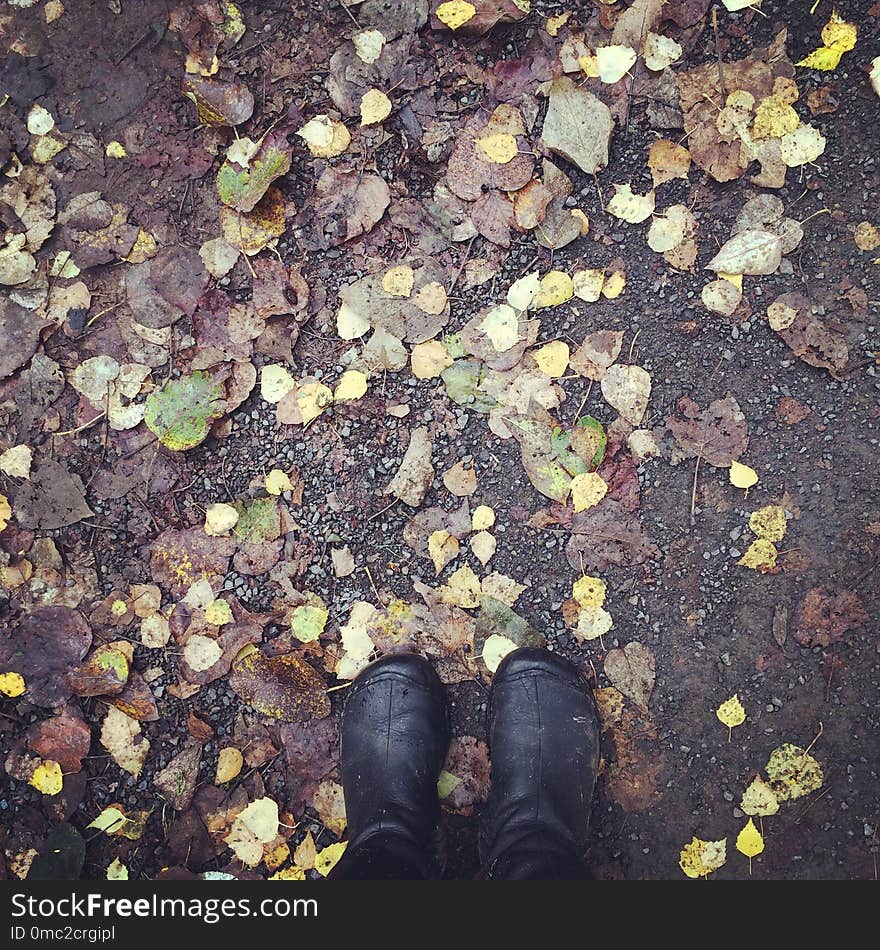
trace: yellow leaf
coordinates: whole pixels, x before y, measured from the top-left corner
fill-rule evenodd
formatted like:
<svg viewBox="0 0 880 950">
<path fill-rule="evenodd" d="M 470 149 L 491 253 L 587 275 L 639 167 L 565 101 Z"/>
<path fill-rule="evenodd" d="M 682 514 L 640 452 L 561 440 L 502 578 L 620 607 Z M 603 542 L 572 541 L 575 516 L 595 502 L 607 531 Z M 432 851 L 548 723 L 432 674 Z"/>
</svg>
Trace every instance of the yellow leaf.
<svg viewBox="0 0 880 950">
<path fill-rule="evenodd" d="M 205 619 L 210 625 L 221 626 L 232 622 L 234 618 L 229 604 L 224 600 L 220 599 L 216 599 L 209 604 L 205 610 Z"/>
<path fill-rule="evenodd" d="M 354 35 L 352 39 L 358 57 L 365 63 L 369 65 L 379 58 L 386 41 L 384 35 L 379 31 L 372 29 L 368 29 Z"/>
<path fill-rule="evenodd" d="M 297 866 L 292 866 L 276 872 L 269 876 L 268 880 L 275 880 L 288 881 L 292 880 L 299 881 L 305 880 L 305 870 Z"/>
<path fill-rule="evenodd" d="M 330 612 L 324 607 L 322 602 L 321 606 L 314 604 L 307 604 L 296 607 L 291 614 L 291 628 L 294 635 L 303 643 L 311 642 L 317 640 L 324 631 Z"/>
<path fill-rule="evenodd" d="M 786 519 L 784 509 L 777 505 L 768 505 L 752 513 L 749 520 L 749 526 L 751 530 L 758 538 L 774 542 L 781 541 L 786 532 Z"/>
<path fill-rule="evenodd" d="M 726 838 L 715 841 L 705 841 L 694 836 L 691 842 L 681 850 L 679 864 L 683 872 L 690 878 L 704 877 L 723 866 L 726 862 Z"/>
<path fill-rule="evenodd" d="M 587 640 L 597 639 L 609 631 L 613 625 L 613 620 L 610 614 L 600 606 L 583 606 L 580 612 L 577 626 L 574 631 L 575 636 Z"/>
<path fill-rule="evenodd" d="M 612 84 L 618 82 L 636 62 L 637 58 L 636 52 L 630 46 L 622 45 L 612 45 L 596 48 L 596 58 L 599 78 L 604 83 Z"/>
<path fill-rule="evenodd" d="M 608 485 L 601 476 L 595 473 L 579 474 L 572 479 L 571 486 L 571 495 L 575 512 L 581 512 L 597 505 L 605 496 L 608 490 Z"/>
<path fill-rule="evenodd" d="M 626 281 L 626 276 L 624 272 L 620 270 L 615 270 L 605 277 L 604 283 L 602 287 L 602 295 L 608 299 L 615 299 L 620 296 L 625 287 Z"/>
<path fill-rule="evenodd" d="M 111 881 L 116 880 L 129 880 L 129 872 L 127 868 L 117 856 L 108 867 L 106 873 L 106 879 Z"/>
<path fill-rule="evenodd" d="M 539 369 L 551 378 L 557 378 L 565 374 L 569 362 L 570 352 L 568 344 L 562 341 L 557 340 L 550 342 L 531 353 Z"/>
<path fill-rule="evenodd" d="M 447 293 L 443 285 L 436 281 L 432 281 L 422 286 L 412 299 L 414 304 L 425 313 L 432 315 L 439 315 L 446 309 L 448 302 Z"/>
<path fill-rule="evenodd" d="M 243 764 L 243 756 L 239 749 L 232 746 L 221 749 L 218 758 L 215 779 L 215 784 L 220 785 L 228 782 L 235 778 L 241 771 Z"/>
<path fill-rule="evenodd" d="M 780 802 L 800 798 L 821 787 L 824 780 L 823 770 L 817 761 L 803 749 L 790 743 L 786 743 L 772 751 L 765 769 L 769 783 Z"/>
<path fill-rule="evenodd" d="M 519 321 L 516 313 L 512 307 L 507 304 L 501 304 L 491 309 L 480 323 L 480 328 L 489 338 L 496 351 L 503 352 L 513 347 L 519 340 Z"/>
<path fill-rule="evenodd" d="M 466 0 L 449 0 L 437 6 L 436 13 L 437 19 L 451 30 L 455 31 L 474 17 L 476 13 L 476 7 Z"/>
<path fill-rule="evenodd" d="M 744 708 L 740 702 L 736 693 L 734 696 L 719 705 L 716 711 L 717 718 L 730 729 L 740 725 L 745 721 L 746 715 Z"/>
<path fill-rule="evenodd" d="M 223 503 L 216 503 L 209 506 L 206 510 L 205 531 L 209 536 L 217 537 L 226 535 L 237 523 L 239 519 L 239 512 L 230 505 Z"/>
<path fill-rule="evenodd" d="M 764 848 L 764 841 L 762 836 L 755 825 L 751 816 L 744 827 L 737 836 L 736 843 L 737 850 L 744 855 L 751 858 L 763 852 Z"/>
<path fill-rule="evenodd" d="M 392 110 L 392 103 L 388 96 L 379 89 L 370 89 L 363 96 L 360 103 L 361 123 L 362 127 L 380 123 L 390 115 Z"/>
<path fill-rule="evenodd" d="M 744 792 L 740 805 L 741 810 L 747 815 L 770 816 L 776 814 L 779 810 L 779 803 L 775 791 L 757 774 L 756 777 Z"/>
<path fill-rule="evenodd" d="M 780 156 L 784 164 L 789 167 L 797 167 L 814 161 L 824 152 L 826 145 L 826 139 L 816 128 L 808 124 L 801 124 L 793 131 L 783 135 L 780 140 Z"/>
<path fill-rule="evenodd" d="M 572 278 L 562 271 L 555 270 L 547 273 L 541 280 L 541 290 L 534 303 L 535 307 L 540 308 L 560 305 L 570 299 L 574 294 L 574 290 Z"/>
<path fill-rule="evenodd" d="M 492 527 L 495 522 L 495 512 L 491 507 L 484 505 L 480 505 L 474 511 L 472 515 L 472 530 L 477 531 L 485 530 Z"/>
<path fill-rule="evenodd" d="M 762 572 L 776 567 L 778 553 L 776 547 L 772 542 L 759 538 L 752 543 L 740 559 L 738 564 Z"/>
<path fill-rule="evenodd" d="M 758 483 L 758 476 L 754 469 L 735 460 L 731 464 L 729 474 L 731 484 L 742 489 L 747 489 Z"/>
<path fill-rule="evenodd" d="M 319 417 L 333 400 L 332 391 L 326 386 L 318 382 L 301 384 L 297 393 L 297 404 L 302 417 L 302 424 L 304 425 Z"/>
<path fill-rule="evenodd" d="M 615 194 L 607 204 L 605 211 L 620 219 L 635 224 L 643 222 L 653 213 L 655 206 L 655 194 L 653 190 L 644 195 L 634 194 L 629 183 L 624 184 L 614 184 Z"/>
<path fill-rule="evenodd" d="M 456 558 L 460 552 L 460 545 L 458 539 L 442 528 L 431 533 L 428 539 L 428 548 L 429 554 L 434 564 L 436 573 L 440 573 L 446 565 Z"/>
<path fill-rule="evenodd" d="M 43 760 L 36 768 L 29 781 L 31 785 L 43 794 L 51 796 L 61 792 L 63 785 L 62 771 L 59 763 L 52 760 Z"/>
<path fill-rule="evenodd" d="M 590 576 L 584 576 L 575 581 L 573 588 L 573 598 L 583 607 L 601 607 L 604 603 L 606 595 L 606 585 L 601 578 Z"/>
<path fill-rule="evenodd" d="M 0 494 L 0 531 L 4 530 L 7 526 L 12 513 L 11 507 L 6 496 Z"/>
<path fill-rule="evenodd" d="M 853 237 L 856 244 L 859 249 L 865 251 L 870 251 L 876 249 L 880 244 L 880 229 L 876 226 L 867 221 L 863 221 L 858 224 L 854 230 Z"/>
<path fill-rule="evenodd" d="M 476 144 L 481 158 L 492 163 L 502 165 L 509 163 L 518 153 L 518 145 L 515 137 L 508 133 L 499 132 L 485 134 L 476 139 Z"/>
<path fill-rule="evenodd" d="M 541 291 L 541 282 L 537 272 L 533 272 L 516 280 L 509 288 L 507 294 L 507 303 L 517 310 L 527 310 Z"/>
<path fill-rule="evenodd" d="M 109 835 L 117 834 L 120 830 L 129 820 L 123 812 L 117 806 L 108 806 L 86 827 L 91 828 L 95 828 Z"/>
<path fill-rule="evenodd" d="M 588 54 L 578 56 L 578 64 L 584 75 L 590 78 L 599 78 L 599 69 L 598 60 L 595 54 Z"/>
<path fill-rule="evenodd" d="M 411 363 L 413 374 L 417 379 L 428 379 L 437 377 L 454 362 L 445 346 L 440 341 L 430 340 L 413 346 L 411 357 Z"/>
<path fill-rule="evenodd" d="M 455 605 L 464 608 L 475 608 L 479 606 L 481 591 L 480 582 L 469 565 L 464 565 L 451 575 L 447 584 L 439 589 L 443 603 Z"/>
<path fill-rule="evenodd" d="M 852 50 L 856 44 L 858 31 L 857 26 L 844 20 L 834 9 L 821 34 L 823 42 L 826 46 L 840 45 L 844 52 Z"/>
<path fill-rule="evenodd" d="M 278 402 L 296 386 L 295 380 L 283 366 L 276 364 L 271 364 L 263 367 L 261 371 L 261 394 L 263 399 L 273 404 Z"/>
<path fill-rule="evenodd" d="M 313 118 L 296 133 L 305 141 L 312 155 L 321 158 L 330 158 L 335 157 L 345 152 L 351 141 L 351 136 L 347 128 L 342 122 L 332 119 L 326 115 L 318 115 Z"/>
<path fill-rule="evenodd" d="M 578 298 L 588 302 L 596 302 L 600 298 L 605 280 L 605 274 L 603 269 L 587 269 L 576 272 L 573 276 L 573 292 Z"/>
<path fill-rule="evenodd" d="M 498 667 L 505 656 L 517 648 L 517 644 L 508 638 L 497 634 L 492 634 L 486 640 L 483 649 L 482 657 L 486 665 L 490 672 L 495 673 Z"/>
<path fill-rule="evenodd" d="M 335 401 L 351 401 L 359 399 L 367 392 L 367 376 L 362 372 L 355 370 L 350 370 L 343 373 L 338 383 L 333 397 Z"/>
<path fill-rule="evenodd" d="M 407 265 L 397 265 L 388 269 L 382 277 L 382 286 L 384 291 L 391 296 L 407 298 L 411 296 L 414 282 L 414 270 Z"/>
<path fill-rule="evenodd" d="M 369 331 L 371 325 L 367 319 L 355 311 L 350 305 L 343 303 L 340 307 L 337 316 L 337 332 L 342 340 L 352 340 L 362 336 Z"/>
<path fill-rule="evenodd" d="M 571 15 L 570 11 L 565 13 L 547 17 L 545 24 L 545 28 L 549 36 L 556 37 L 561 27 L 565 25 Z"/>
<path fill-rule="evenodd" d="M 287 473 L 279 469 L 272 469 L 265 478 L 265 486 L 266 490 L 270 495 L 277 496 L 283 492 L 292 490 L 293 486 Z"/>
<path fill-rule="evenodd" d="M 11 698 L 15 698 L 21 695 L 25 692 L 26 686 L 24 678 L 18 672 L 5 672 L 0 674 L 0 692 Z"/>
<path fill-rule="evenodd" d="M 801 120 L 794 108 L 779 95 L 770 95 L 761 100 L 756 109 L 752 131 L 752 135 L 755 139 L 774 138 L 780 138 L 785 134 L 798 128 Z"/>
<path fill-rule="evenodd" d="M 317 852 L 315 859 L 315 868 L 323 877 L 327 877 L 331 870 L 338 862 L 347 847 L 348 842 L 341 842 L 331 845 Z"/>
<path fill-rule="evenodd" d="M 495 538 L 489 533 L 485 531 L 480 531 L 471 537 L 469 543 L 472 551 L 484 567 L 495 554 L 497 543 Z"/>
</svg>

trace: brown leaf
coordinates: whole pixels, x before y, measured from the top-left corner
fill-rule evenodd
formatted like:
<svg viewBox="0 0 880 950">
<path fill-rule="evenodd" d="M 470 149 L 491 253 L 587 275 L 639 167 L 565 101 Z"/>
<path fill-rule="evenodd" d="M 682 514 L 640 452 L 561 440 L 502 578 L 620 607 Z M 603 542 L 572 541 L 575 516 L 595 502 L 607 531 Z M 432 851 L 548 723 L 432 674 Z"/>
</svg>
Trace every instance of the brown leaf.
<svg viewBox="0 0 880 950">
<path fill-rule="evenodd" d="M 78 773 L 82 767 L 82 759 L 88 755 L 91 742 L 91 731 L 83 719 L 77 706 L 70 702 L 54 716 L 31 725 L 27 731 L 27 743 L 29 748 L 40 757 L 58 762 L 63 773 Z"/>
<path fill-rule="evenodd" d="M 91 629 L 78 611 L 64 606 L 37 607 L 13 628 L 10 636 L 0 639 L 0 669 L 19 672 L 25 679 L 28 700 L 35 705 L 49 707 L 62 706 L 73 694 L 67 680 L 67 671 L 84 657 L 92 641 Z"/>
<path fill-rule="evenodd" d="M 198 772 L 202 754 L 202 744 L 191 738 L 186 741 L 183 749 L 161 770 L 154 777 L 155 788 L 161 793 L 176 811 L 185 811 L 191 805 L 198 780 Z"/>
<path fill-rule="evenodd" d="M 474 806 L 485 801 L 488 796 L 490 777 L 489 749 L 485 743 L 471 736 L 460 736 L 452 739 L 443 768 L 461 781 L 443 801 L 443 805 L 458 813 L 468 815 L 473 812 Z"/>
<path fill-rule="evenodd" d="M 334 247 L 370 231 L 382 217 L 390 202 L 390 190 L 384 180 L 376 174 L 366 173 L 327 166 L 316 183 L 314 198 L 314 208 L 317 229 L 326 246 Z"/>
<path fill-rule="evenodd" d="M 115 695 L 121 693 L 128 678 L 129 667 L 127 658 L 119 650 L 103 643 L 96 648 L 83 664 L 72 668 L 68 673 L 68 682 L 75 695 L 82 697 L 89 697 L 105 695 Z"/>
<path fill-rule="evenodd" d="M 748 429 L 745 417 L 735 399 L 729 394 L 722 399 L 715 400 L 703 411 L 691 398 L 686 396 L 679 400 L 678 407 L 681 417 L 671 416 L 667 418 L 666 425 L 680 447 L 690 456 L 698 456 L 715 467 L 727 467 L 744 453 L 748 446 Z"/>
<path fill-rule="evenodd" d="M 0 337 L 3 341 L 3 345 L 0 349 L 0 380 L 4 379 L 29 361 L 37 347 L 43 322 L 33 313 L 15 303 L 4 294 L 0 302 Z"/>
<path fill-rule="evenodd" d="M 472 5 L 475 9 L 474 15 L 460 27 L 456 28 L 455 35 L 459 34 L 481 36 L 490 31 L 495 24 L 517 22 L 525 18 L 528 14 L 528 7 L 524 8 L 511 0 L 473 0 Z M 431 13 L 431 28 L 435 30 L 448 30 L 447 26 L 436 17 L 436 12 Z"/>
<path fill-rule="evenodd" d="M 52 459 L 43 459 L 36 470 L 32 472 L 30 480 L 24 483 L 15 497 L 15 514 L 22 527 L 38 530 L 50 530 L 66 527 L 93 515 L 86 501 L 82 482 L 78 475 L 69 472 L 63 464 Z"/>
<path fill-rule="evenodd" d="M 604 773 L 605 790 L 608 796 L 628 812 L 639 812 L 647 810 L 659 800 L 662 794 L 660 790 L 666 767 L 665 758 L 656 746 L 656 728 L 651 732 L 652 723 L 649 716 L 646 724 L 641 714 L 625 708 L 619 724 L 615 723 L 610 726 L 616 754 Z"/>
<path fill-rule="evenodd" d="M 572 518 L 572 535 L 566 546 L 566 555 L 570 565 L 577 571 L 602 571 L 610 565 L 624 566 L 636 565 L 659 556 L 660 551 L 644 530 L 635 515 L 626 511 L 620 502 L 606 497 L 601 504 L 585 511 L 574 514 Z"/>
<path fill-rule="evenodd" d="M 810 414 L 811 410 L 809 406 L 800 403 L 795 399 L 791 397 L 783 397 L 777 405 L 774 411 L 776 419 L 789 425 L 795 425 L 802 421 Z"/>
<path fill-rule="evenodd" d="M 413 430 L 407 449 L 397 472 L 385 490 L 385 494 L 391 494 L 411 507 L 419 507 L 434 478 L 434 470 L 431 459 L 433 446 L 428 427 L 422 426 Z"/>
<path fill-rule="evenodd" d="M 189 76 L 183 80 L 183 93 L 196 105 L 199 121 L 205 126 L 235 126 L 247 121 L 253 113 L 254 103 L 253 95 L 244 83 L 233 81 L 225 81 Z"/>
<path fill-rule="evenodd" d="M 581 86 L 577 86 L 570 78 L 563 76 L 554 80 L 550 90 L 548 110 L 544 120 L 542 138 L 546 147 L 577 165 L 582 171 L 594 175 L 608 164 L 608 152 L 614 124 L 609 107 Z"/>
<path fill-rule="evenodd" d="M 793 636 L 801 646 L 809 647 L 819 646 L 824 648 L 842 640 L 845 633 L 851 629 L 864 626 L 870 619 L 863 606 L 860 597 L 852 590 L 844 590 L 835 594 L 825 588 L 819 587 L 809 590 L 795 612 L 793 628 Z"/>
<path fill-rule="evenodd" d="M 476 141 L 487 125 L 485 119 L 477 117 L 457 137 L 454 150 L 448 161 L 446 181 L 450 191 L 457 196 L 467 201 L 477 201 L 491 191 L 516 192 L 531 181 L 534 168 L 534 158 L 523 150 L 516 154 L 510 162 L 499 164 L 483 159 Z M 520 135 L 517 139 L 521 144 L 524 140 Z M 511 218 L 513 209 L 511 204 Z"/>
<path fill-rule="evenodd" d="M 651 649 L 637 641 L 632 641 L 622 648 L 609 651 L 605 661 L 604 672 L 613 685 L 625 695 L 642 707 L 647 707 L 655 682 L 655 659 Z"/>
<path fill-rule="evenodd" d="M 323 679 L 306 662 L 293 653 L 267 658 L 260 650 L 254 650 L 233 666 L 229 682 L 232 687 L 241 698 L 263 714 L 272 718 L 290 722 L 299 722 L 322 718 L 330 714 L 330 704 Z"/>
<path fill-rule="evenodd" d="M 821 322 L 812 315 L 809 302 L 803 294 L 789 293 L 776 298 L 775 303 L 782 303 L 797 311 L 795 319 L 787 328 L 776 331 L 797 357 L 812 366 L 827 369 L 834 378 L 840 380 L 848 379 L 849 350 L 843 333 L 829 325 Z"/>
<path fill-rule="evenodd" d="M 167 529 L 150 545 L 150 563 L 153 580 L 175 595 L 182 595 L 197 581 L 207 579 L 212 582 L 226 577 L 230 558 L 236 547 L 236 539 L 208 536 L 201 526 L 181 530 Z"/>
<path fill-rule="evenodd" d="M 615 363 L 619 355 L 624 335 L 623 331 L 599 330 L 587 335 L 580 347 L 571 355 L 569 363 L 570 368 L 581 375 L 595 381 L 601 381 L 608 367 Z"/>
<path fill-rule="evenodd" d="M 209 279 L 203 263 L 195 247 L 173 246 L 161 249 L 154 258 L 129 267 L 125 274 L 125 285 L 128 304 L 136 321 L 146 327 L 156 329 L 170 326 L 185 314 L 189 317 L 195 312 Z"/>
<path fill-rule="evenodd" d="M 211 683 L 228 673 L 233 661 L 243 647 L 250 643 L 258 643 L 262 638 L 262 629 L 254 624 L 240 622 L 224 625 L 216 637 L 216 643 L 222 652 L 214 664 L 203 670 L 195 670 L 187 662 L 185 653 L 178 657 L 178 661 L 181 672 L 188 682 L 201 686 Z M 192 635 L 197 633 L 204 635 L 206 631 L 197 628 L 192 630 Z M 178 642 L 184 647 L 188 638 L 186 634 Z"/>
<path fill-rule="evenodd" d="M 514 203 L 504 194 L 498 191 L 492 190 L 480 196 L 474 203 L 470 213 L 472 221 L 478 232 L 488 240 L 501 247 L 509 247 L 511 242 L 510 229 L 515 225 Z"/>
<path fill-rule="evenodd" d="M 125 713 L 129 717 L 142 722 L 153 722 L 159 720 L 159 715 L 156 700 L 150 687 L 136 670 L 131 670 L 128 682 L 122 692 L 116 696 L 107 696 L 101 697 L 103 701 Z"/>
<path fill-rule="evenodd" d="M 459 461 L 444 473 L 443 478 L 444 485 L 452 494 L 459 497 L 470 496 L 477 490 L 477 476 L 473 467 L 465 468 L 464 463 Z"/>
</svg>

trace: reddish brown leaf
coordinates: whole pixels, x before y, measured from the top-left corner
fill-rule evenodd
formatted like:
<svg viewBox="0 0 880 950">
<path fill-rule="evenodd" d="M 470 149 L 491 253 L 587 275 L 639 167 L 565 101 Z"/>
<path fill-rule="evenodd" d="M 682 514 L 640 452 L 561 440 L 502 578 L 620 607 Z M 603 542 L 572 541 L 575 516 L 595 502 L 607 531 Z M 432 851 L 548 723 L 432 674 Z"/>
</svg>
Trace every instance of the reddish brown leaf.
<svg viewBox="0 0 880 950">
<path fill-rule="evenodd" d="M 799 644 L 805 647 L 826 647 L 841 640 L 847 631 L 865 625 L 870 618 L 864 609 L 860 597 L 852 590 L 844 590 L 835 594 L 825 588 L 820 587 L 809 590 L 796 610 L 792 634 Z"/>
</svg>

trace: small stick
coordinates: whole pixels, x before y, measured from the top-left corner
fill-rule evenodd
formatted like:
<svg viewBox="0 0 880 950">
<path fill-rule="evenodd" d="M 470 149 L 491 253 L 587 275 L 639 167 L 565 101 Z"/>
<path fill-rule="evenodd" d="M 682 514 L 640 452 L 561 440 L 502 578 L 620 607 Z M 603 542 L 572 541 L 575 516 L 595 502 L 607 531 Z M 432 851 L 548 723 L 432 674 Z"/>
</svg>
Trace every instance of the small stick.
<svg viewBox="0 0 880 950">
<path fill-rule="evenodd" d="M 105 412 L 103 410 L 101 413 L 88 422 L 76 428 L 60 432 L 54 433 L 54 437 L 60 437 L 75 434 L 85 430 L 98 422 L 105 416 Z"/>
<path fill-rule="evenodd" d="M 720 47 L 720 40 L 718 28 L 717 7 L 714 7 L 712 11 L 712 24 L 714 32 L 719 78 L 719 86 L 722 98 L 726 100 L 725 84 L 722 57 Z"/>
</svg>

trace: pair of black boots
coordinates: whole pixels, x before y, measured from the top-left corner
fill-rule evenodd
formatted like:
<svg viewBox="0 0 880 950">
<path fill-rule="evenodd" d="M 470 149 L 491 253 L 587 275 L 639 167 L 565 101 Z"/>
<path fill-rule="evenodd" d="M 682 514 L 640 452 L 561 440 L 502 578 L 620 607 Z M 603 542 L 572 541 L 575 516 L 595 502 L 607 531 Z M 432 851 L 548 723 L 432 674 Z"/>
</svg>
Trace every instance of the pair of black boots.
<svg viewBox="0 0 880 950">
<path fill-rule="evenodd" d="M 575 668 L 565 660 L 544 650 L 518 649 L 504 658 L 494 677 L 490 697 L 488 723 L 492 768 L 491 793 L 483 814 L 480 847 L 485 876 L 491 879 L 582 879 L 590 877 L 584 861 L 592 796 L 598 769 L 599 728 L 593 693 Z M 353 683 L 343 712 L 340 768 L 351 843 L 330 876 L 335 879 L 426 879 L 437 875 L 434 842 L 440 810 L 436 785 L 451 737 L 443 687 L 429 662 L 414 654 L 386 655 L 363 671 Z"/>
</svg>

